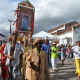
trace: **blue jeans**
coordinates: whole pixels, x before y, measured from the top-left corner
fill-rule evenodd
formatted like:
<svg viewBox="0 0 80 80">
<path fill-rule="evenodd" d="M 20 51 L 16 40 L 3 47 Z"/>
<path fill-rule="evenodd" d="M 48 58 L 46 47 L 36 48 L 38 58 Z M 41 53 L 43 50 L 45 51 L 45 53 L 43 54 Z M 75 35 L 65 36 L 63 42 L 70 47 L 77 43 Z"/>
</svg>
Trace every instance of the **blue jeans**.
<svg viewBox="0 0 80 80">
<path fill-rule="evenodd" d="M 16 66 L 10 66 L 8 67 L 10 74 L 10 79 L 12 80 L 16 80 L 17 76 L 17 74 L 19 66 L 18 65 Z"/>
<path fill-rule="evenodd" d="M 72 53 L 68 53 L 67 58 L 68 60 L 70 56 L 70 61 L 72 57 Z"/>
</svg>

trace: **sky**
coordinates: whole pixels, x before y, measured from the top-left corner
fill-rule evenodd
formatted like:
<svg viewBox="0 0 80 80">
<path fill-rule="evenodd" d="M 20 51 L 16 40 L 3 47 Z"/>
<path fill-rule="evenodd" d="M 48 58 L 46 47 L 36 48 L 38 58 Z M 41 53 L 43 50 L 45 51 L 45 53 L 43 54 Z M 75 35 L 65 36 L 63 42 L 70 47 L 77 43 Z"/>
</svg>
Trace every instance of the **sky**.
<svg viewBox="0 0 80 80">
<path fill-rule="evenodd" d="M 35 25 L 34 30 L 34 34 L 43 30 L 43 31 L 47 31 L 61 25 L 69 22 L 73 21 L 77 20 L 76 21 L 80 22 L 80 6 L 79 8 L 80 4 L 80 0 L 29 0 L 33 5 L 35 8 L 35 22 L 34 27 Z M 6 37 L 9 33 L 10 27 L 10 22 L 7 20 L 14 20 L 15 22 L 16 18 L 17 17 L 12 17 L 14 16 L 14 12 L 12 12 L 12 10 L 16 10 L 18 3 L 19 3 L 24 0 L 0 0 L 0 33 L 4 34 Z M 12 27 L 12 32 L 16 31 L 15 30 L 15 25 L 14 27 L 12 22 L 11 29 Z"/>
</svg>

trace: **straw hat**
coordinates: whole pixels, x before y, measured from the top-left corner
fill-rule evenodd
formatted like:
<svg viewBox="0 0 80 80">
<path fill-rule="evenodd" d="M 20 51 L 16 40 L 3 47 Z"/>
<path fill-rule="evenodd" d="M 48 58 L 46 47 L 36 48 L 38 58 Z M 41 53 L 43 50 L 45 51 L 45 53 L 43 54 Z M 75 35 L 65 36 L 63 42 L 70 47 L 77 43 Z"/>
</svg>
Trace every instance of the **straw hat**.
<svg viewBox="0 0 80 80">
<path fill-rule="evenodd" d="M 57 43 L 53 42 L 53 45 L 57 45 Z"/>
<path fill-rule="evenodd" d="M 33 45 L 34 45 L 40 42 L 41 43 L 43 43 L 43 40 L 41 38 L 37 38 L 35 41 L 34 43 L 33 41 Z"/>
</svg>

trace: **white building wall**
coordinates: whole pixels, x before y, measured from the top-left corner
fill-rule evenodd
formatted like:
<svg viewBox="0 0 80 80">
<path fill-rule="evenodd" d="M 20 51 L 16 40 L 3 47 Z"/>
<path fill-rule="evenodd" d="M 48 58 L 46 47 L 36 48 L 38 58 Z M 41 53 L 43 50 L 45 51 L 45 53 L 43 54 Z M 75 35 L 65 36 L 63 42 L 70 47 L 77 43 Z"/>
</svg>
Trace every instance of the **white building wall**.
<svg viewBox="0 0 80 80">
<path fill-rule="evenodd" d="M 72 33 L 73 35 L 72 31 L 68 31 L 70 32 L 63 33 L 59 35 L 58 35 L 60 39 L 68 38 L 72 38 Z"/>
<path fill-rule="evenodd" d="M 59 30 L 65 29 L 65 24 L 64 26 L 56 30 L 51 32 L 52 33 L 58 32 L 56 31 Z"/>
<path fill-rule="evenodd" d="M 72 31 L 68 31 L 70 32 L 63 33 L 59 35 L 58 35 L 60 39 L 59 43 L 60 45 L 63 44 L 71 44 L 72 46 L 72 33 L 73 35 Z"/>
<path fill-rule="evenodd" d="M 72 45 L 72 38 L 69 39 L 69 44 Z"/>
</svg>

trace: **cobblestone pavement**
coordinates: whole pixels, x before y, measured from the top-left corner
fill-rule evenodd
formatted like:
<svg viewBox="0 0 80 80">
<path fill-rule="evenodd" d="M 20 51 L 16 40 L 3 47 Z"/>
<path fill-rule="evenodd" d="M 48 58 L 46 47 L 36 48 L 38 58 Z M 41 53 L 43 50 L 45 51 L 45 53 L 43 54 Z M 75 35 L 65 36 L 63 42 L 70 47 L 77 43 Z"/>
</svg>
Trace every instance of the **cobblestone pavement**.
<svg viewBox="0 0 80 80">
<path fill-rule="evenodd" d="M 76 67 L 75 65 L 74 67 L 74 60 L 73 58 L 71 62 L 68 62 L 66 59 L 64 63 L 66 65 L 61 65 L 61 61 L 58 61 L 58 67 L 57 65 L 58 71 L 54 72 L 51 67 L 49 70 L 50 70 L 50 74 L 52 78 L 52 80 L 78 80 L 77 76 L 75 75 Z"/>
<path fill-rule="evenodd" d="M 65 62 L 64 62 L 65 65 L 61 65 L 61 61 L 58 60 L 58 65 L 57 68 L 58 68 L 58 71 L 54 72 L 51 67 L 49 69 L 50 70 L 50 74 L 52 78 L 52 80 L 78 80 L 77 77 L 75 76 L 75 71 L 76 70 L 74 65 L 74 59 L 73 58 L 71 62 L 67 62 L 67 60 L 65 60 Z M 17 77 L 17 80 L 23 80 L 23 77 L 22 76 L 19 76 Z M 2 78 L 1 78 L 1 69 L 0 69 L 0 80 L 2 80 Z M 0 68 L 1 68 L 1 67 Z M 7 80 L 7 79 L 6 80 Z"/>
</svg>

